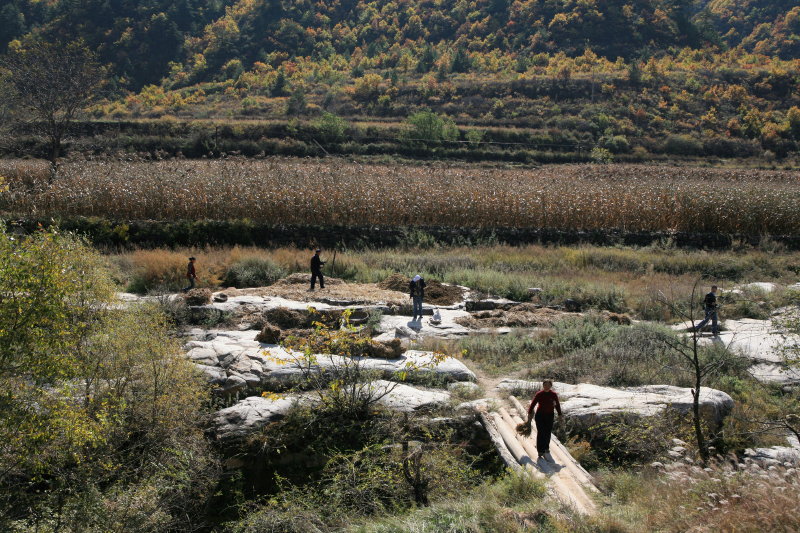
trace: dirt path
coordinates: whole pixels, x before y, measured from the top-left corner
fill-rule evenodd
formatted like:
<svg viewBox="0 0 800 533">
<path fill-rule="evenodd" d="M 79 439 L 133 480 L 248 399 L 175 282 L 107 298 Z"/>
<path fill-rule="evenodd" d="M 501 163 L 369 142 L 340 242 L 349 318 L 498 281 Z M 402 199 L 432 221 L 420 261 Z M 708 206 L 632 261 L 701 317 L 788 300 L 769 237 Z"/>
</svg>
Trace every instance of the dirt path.
<svg viewBox="0 0 800 533">
<path fill-rule="evenodd" d="M 504 375 L 495 377 L 489 376 L 476 364 L 469 364 L 470 369 L 476 376 L 476 382 L 482 388 L 485 397 L 490 398 L 498 399 L 503 401 L 507 400 L 507 395 L 501 391 L 497 391 L 497 385 L 502 381 L 508 379 L 522 379 L 527 378 L 529 373 L 536 370 L 540 366 L 551 363 L 553 360 L 542 361 L 530 368 L 520 369 Z"/>
</svg>

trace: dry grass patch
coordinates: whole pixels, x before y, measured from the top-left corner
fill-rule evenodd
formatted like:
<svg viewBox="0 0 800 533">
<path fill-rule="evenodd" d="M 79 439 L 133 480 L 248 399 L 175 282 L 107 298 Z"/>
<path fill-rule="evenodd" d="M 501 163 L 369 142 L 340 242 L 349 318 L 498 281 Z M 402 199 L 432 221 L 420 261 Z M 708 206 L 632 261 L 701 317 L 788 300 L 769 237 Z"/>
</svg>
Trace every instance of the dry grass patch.
<svg viewBox="0 0 800 533">
<path fill-rule="evenodd" d="M 642 486 L 631 497 L 633 502 L 646 510 L 647 530 L 671 532 L 695 531 L 699 532 L 728 531 L 800 531 L 800 477 L 796 468 L 776 467 L 768 469 L 751 464 L 743 468 L 727 465 L 714 467 L 707 471 L 697 467 L 685 466 L 674 469 L 664 478 Z"/>
</svg>

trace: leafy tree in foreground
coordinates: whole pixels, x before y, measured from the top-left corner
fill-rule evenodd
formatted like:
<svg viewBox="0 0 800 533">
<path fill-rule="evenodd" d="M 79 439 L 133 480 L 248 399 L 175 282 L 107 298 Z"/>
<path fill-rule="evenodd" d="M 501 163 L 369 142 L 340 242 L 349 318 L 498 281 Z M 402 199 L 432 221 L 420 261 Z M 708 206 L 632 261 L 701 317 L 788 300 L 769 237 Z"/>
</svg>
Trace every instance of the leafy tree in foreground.
<svg viewBox="0 0 800 533">
<path fill-rule="evenodd" d="M 14 90 L 19 110 L 34 119 L 37 127 L 47 139 L 50 159 L 55 177 L 56 162 L 61 150 L 61 143 L 71 124 L 81 110 L 94 100 L 104 79 L 104 74 L 94 54 L 81 42 L 64 43 L 56 42 L 34 42 L 13 48 L 3 61 L 3 65 L 9 72 L 9 80 Z"/>
<path fill-rule="evenodd" d="M 165 317 L 155 306 L 133 306 L 120 310 L 111 305 L 114 288 L 100 256 L 69 235 L 40 231 L 30 236 L 11 236 L 0 225 L 0 530 L 73 531 L 157 531 L 194 526 L 200 513 L 190 511 L 204 502 L 204 495 L 215 478 L 215 467 L 200 428 L 205 387 L 189 362 L 178 356 L 179 350 L 169 333 Z"/>
</svg>

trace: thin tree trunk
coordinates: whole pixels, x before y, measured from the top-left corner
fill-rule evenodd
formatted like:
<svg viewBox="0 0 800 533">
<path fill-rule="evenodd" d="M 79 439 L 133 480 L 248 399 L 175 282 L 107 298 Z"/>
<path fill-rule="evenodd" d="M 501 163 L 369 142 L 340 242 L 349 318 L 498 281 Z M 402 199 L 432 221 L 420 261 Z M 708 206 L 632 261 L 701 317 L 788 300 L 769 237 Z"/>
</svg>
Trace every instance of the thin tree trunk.
<svg viewBox="0 0 800 533">
<path fill-rule="evenodd" d="M 695 387 L 692 392 L 693 396 L 693 419 L 696 438 L 700 456 L 704 466 L 708 463 L 708 452 L 704 436 L 702 431 L 699 401 L 702 377 L 697 350 L 696 340 L 695 339 L 694 352 L 695 380 Z"/>
<path fill-rule="evenodd" d="M 54 136 L 51 138 L 50 155 L 50 167 L 49 183 L 52 184 L 55 180 L 57 176 L 57 161 L 60 151 L 60 136 Z"/>
</svg>

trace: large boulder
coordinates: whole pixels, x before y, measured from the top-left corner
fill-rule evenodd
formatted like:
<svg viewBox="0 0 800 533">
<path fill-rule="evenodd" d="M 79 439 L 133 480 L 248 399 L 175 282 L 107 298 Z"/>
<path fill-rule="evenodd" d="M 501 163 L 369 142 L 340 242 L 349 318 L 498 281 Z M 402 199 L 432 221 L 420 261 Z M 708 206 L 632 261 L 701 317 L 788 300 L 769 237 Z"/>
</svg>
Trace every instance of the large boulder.
<svg viewBox="0 0 800 533">
<path fill-rule="evenodd" d="M 639 416 L 652 416 L 662 413 L 668 408 L 684 413 L 690 413 L 693 402 L 691 389 L 665 385 L 651 385 L 636 387 L 614 388 L 584 383 L 576 385 L 561 383 L 554 383 L 553 389 L 558 393 L 564 414 L 585 427 L 589 427 L 603 419 L 613 415 L 628 414 Z M 701 416 L 711 423 L 718 424 L 730 413 L 734 406 L 734 401 L 729 395 L 719 390 L 703 387 L 700 396 L 700 404 Z M 502 393 L 509 394 L 528 395 L 541 388 L 541 382 L 518 380 L 504 380 L 496 386 Z"/>
</svg>

